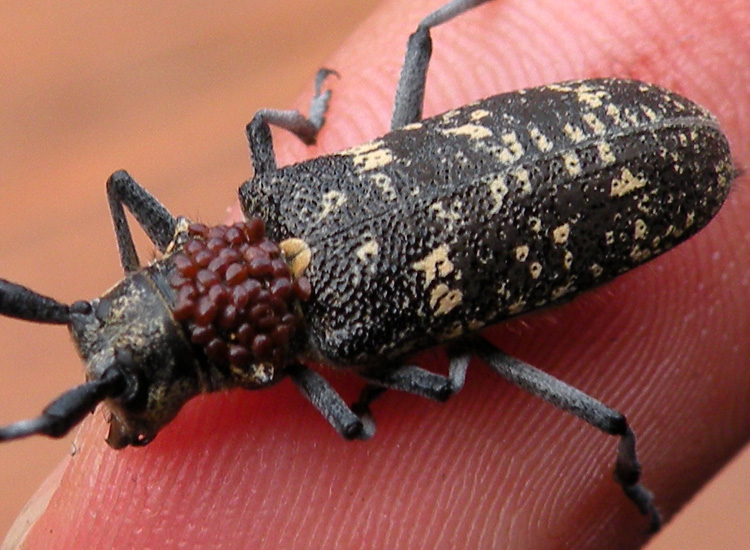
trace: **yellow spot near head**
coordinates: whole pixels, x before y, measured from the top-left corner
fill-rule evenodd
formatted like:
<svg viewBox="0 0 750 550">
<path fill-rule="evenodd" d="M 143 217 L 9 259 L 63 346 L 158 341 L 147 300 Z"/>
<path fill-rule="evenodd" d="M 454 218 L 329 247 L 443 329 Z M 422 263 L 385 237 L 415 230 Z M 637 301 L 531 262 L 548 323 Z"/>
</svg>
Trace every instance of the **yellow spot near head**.
<svg viewBox="0 0 750 550">
<path fill-rule="evenodd" d="M 404 130 L 408 131 L 417 130 L 421 128 L 422 128 L 423 124 L 422 122 L 413 122 L 402 127 L 398 129 L 400 130 Z"/>
<path fill-rule="evenodd" d="M 312 252 L 309 246 L 304 240 L 297 238 L 289 238 L 279 243 L 279 246 L 282 251 L 295 279 L 303 275 L 311 261 Z"/>
<path fill-rule="evenodd" d="M 565 244 L 568 240 L 570 232 L 570 227 L 568 222 L 557 227 L 553 231 L 553 240 L 555 244 L 560 245 Z"/>
<path fill-rule="evenodd" d="M 614 197 L 620 197 L 628 194 L 647 185 L 647 180 L 642 177 L 637 177 L 631 173 L 629 169 L 625 168 L 621 172 L 621 177 L 613 180 L 611 184 L 610 195 Z"/>
<path fill-rule="evenodd" d="M 427 256 L 411 265 L 413 269 L 424 272 L 425 279 L 424 288 L 428 288 L 430 285 L 438 276 L 443 277 L 453 272 L 454 266 L 448 257 L 449 249 L 448 245 L 444 244 L 432 250 Z"/>
</svg>

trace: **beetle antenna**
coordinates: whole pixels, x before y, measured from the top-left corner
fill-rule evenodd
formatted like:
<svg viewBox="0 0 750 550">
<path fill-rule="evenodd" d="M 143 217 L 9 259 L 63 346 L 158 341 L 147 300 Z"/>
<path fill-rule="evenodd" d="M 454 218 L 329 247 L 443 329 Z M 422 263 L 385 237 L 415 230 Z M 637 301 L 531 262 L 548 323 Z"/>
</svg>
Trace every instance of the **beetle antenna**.
<svg viewBox="0 0 750 550">
<path fill-rule="evenodd" d="M 0 441 L 14 440 L 37 434 L 57 438 L 63 437 L 102 401 L 110 397 L 114 397 L 121 394 L 125 390 L 127 383 L 124 375 L 117 368 L 109 368 L 100 379 L 84 383 L 65 392 L 47 406 L 39 417 L 20 421 L 0 428 Z"/>
<path fill-rule="evenodd" d="M 60 324 L 68 324 L 70 317 L 69 306 L 46 296 L 37 293 L 21 285 L 0 278 L 0 314 L 10 317 L 41 323 Z"/>
</svg>

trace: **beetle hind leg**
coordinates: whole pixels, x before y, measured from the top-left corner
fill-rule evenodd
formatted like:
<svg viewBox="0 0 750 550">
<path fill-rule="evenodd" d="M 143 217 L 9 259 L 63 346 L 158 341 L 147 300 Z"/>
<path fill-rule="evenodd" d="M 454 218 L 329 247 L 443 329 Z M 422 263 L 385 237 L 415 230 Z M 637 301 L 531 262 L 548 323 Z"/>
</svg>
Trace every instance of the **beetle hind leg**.
<svg viewBox="0 0 750 550">
<path fill-rule="evenodd" d="M 617 453 L 614 477 L 627 496 L 638 508 L 641 513 L 650 517 L 650 532 L 657 532 L 661 525 L 660 515 L 653 502 L 653 494 L 639 483 L 641 472 L 640 462 L 637 457 L 635 436 L 624 415 L 590 396 L 543 371 L 505 354 L 485 341 L 477 341 L 475 348 L 477 355 L 495 371 L 508 381 L 551 404 L 578 417 L 606 434 L 620 437 Z"/>
</svg>

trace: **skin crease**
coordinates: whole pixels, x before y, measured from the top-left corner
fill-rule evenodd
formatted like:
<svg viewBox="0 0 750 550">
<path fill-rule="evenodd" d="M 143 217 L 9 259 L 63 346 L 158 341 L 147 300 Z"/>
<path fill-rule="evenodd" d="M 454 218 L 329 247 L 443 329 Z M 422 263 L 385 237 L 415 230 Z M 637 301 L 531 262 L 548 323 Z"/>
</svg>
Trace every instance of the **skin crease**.
<svg viewBox="0 0 750 550">
<path fill-rule="evenodd" d="M 241 391 L 197 398 L 148 447 L 114 452 L 103 443 L 106 427 L 102 413 L 89 416 L 75 439 L 77 454 L 60 468 L 59 487 L 24 541 L 24 547 L 113 548 L 160 546 L 243 548 L 632 548 L 645 544 L 647 524 L 611 479 L 616 440 L 514 388 L 475 361 L 463 390 L 445 405 L 391 392 L 373 406 L 379 430 L 370 442 L 342 441 L 288 382 L 255 394 Z M 739 177 L 722 212 L 707 229 L 675 251 L 567 305 L 520 318 L 488 330 L 486 336 L 506 351 L 577 386 L 626 414 L 638 436 L 645 483 L 657 496 L 657 505 L 668 520 L 750 437 L 750 316 L 746 307 L 750 245 L 750 195 L 746 177 Z M 571 78 L 615 75 L 652 81 L 692 98 L 716 114 L 730 140 L 736 165 L 748 167 L 750 72 L 745 55 L 750 10 L 741 2 L 692 1 L 689 11 L 679 0 L 607 2 L 559 0 L 555 2 L 503 0 L 489 3 L 433 31 L 434 57 L 427 83 L 426 116 L 496 93 Z M 328 83 L 335 90 L 327 123 L 316 147 L 305 148 L 283 132 L 274 132 L 279 165 L 363 142 L 385 132 L 407 35 L 440 1 L 387 2 L 327 65 L 343 74 Z M 351 401 L 360 385 L 351 376 L 331 375 L 334 384 Z M 446 367 L 439 352 L 422 353 L 422 364 L 437 369 Z M 306 110 L 309 91 L 295 106 Z"/>
</svg>

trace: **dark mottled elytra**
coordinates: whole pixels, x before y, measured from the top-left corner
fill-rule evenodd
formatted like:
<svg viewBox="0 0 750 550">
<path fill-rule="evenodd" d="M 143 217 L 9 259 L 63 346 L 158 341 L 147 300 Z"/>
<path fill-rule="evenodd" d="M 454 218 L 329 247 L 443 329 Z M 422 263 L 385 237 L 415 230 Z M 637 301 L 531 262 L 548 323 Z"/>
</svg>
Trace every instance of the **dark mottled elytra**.
<svg viewBox="0 0 750 550">
<path fill-rule="evenodd" d="M 239 189 L 246 222 L 212 228 L 174 216 L 125 172 L 113 173 L 106 186 L 125 278 L 101 298 L 65 305 L 16 284 L 0 279 L 0 314 L 23 319 L 68 325 L 86 368 L 86 383 L 59 396 L 39 417 L 0 428 L 0 441 L 36 434 L 63 436 L 102 400 L 112 412 L 107 442 L 115 448 L 149 443 L 194 394 L 238 387 L 257 390 L 289 377 L 336 430 L 346 438 L 367 439 L 375 432 L 369 404 L 389 388 L 443 401 L 461 389 L 471 356 L 477 355 L 503 377 L 620 440 L 614 478 L 656 530 L 661 522 L 650 492 L 641 485 L 634 435 L 623 415 L 577 389 L 498 350 L 476 335 L 477 330 L 510 317 L 569 299 L 647 261 L 684 241 L 705 226 L 721 207 L 735 174 L 728 144 L 714 116 L 690 100 L 650 84 L 613 78 L 573 81 L 494 96 L 422 121 L 421 112 L 431 47 L 430 30 L 486 0 L 454 0 L 426 17 L 409 39 L 389 133 L 362 146 L 277 169 L 268 124 L 289 130 L 311 144 L 322 126 L 331 92 L 321 90 L 330 70 L 320 70 L 308 118 L 296 111 L 260 110 L 246 129 L 256 175 Z M 368 382 L 358 401 L 350 407 L 306 361 L 351 369 Z M 442 376 L 408 363 L 408 353 L 445 343 L 450 373 Z M 141 267 L 123 208 L 127 207 L 162 254 L 158 260 Z"/>
</svg>

